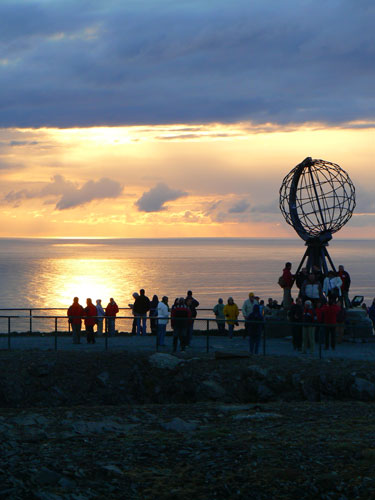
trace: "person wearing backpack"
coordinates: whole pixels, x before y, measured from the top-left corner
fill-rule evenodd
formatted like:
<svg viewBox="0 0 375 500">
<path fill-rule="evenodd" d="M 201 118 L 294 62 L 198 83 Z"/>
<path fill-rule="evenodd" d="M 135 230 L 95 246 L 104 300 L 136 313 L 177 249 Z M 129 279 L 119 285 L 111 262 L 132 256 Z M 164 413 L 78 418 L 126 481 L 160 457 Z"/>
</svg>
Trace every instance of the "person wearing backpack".
<svg viewBox="0 0 375 500">
<path fill-rule="evenodd" d="M 340 277 L 333 271 L 329 271 L 328 276 L 324 279 L 323 286 L 323 292 L 327 300 L 331 297 L 332 297 L 337 300 L 337 299 L 341 298 L 341 291 L 342 281 Z"/>
</svg>

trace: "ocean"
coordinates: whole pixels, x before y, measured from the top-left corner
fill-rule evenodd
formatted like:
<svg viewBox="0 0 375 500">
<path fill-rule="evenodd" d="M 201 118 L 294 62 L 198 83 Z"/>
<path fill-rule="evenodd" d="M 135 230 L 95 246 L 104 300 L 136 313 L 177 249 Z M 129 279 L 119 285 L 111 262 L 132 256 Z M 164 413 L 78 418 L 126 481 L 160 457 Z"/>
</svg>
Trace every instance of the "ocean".
<svg viewBox="0 0 375 500">
<path fill-rule="evenodd" d="M 201 307 L 212 308 L 221 296 L 225 301 L 231 295 L 240 307 L 251 291 L 265 300 L 269 297 L 281 300 L 282 291 L 277 282 L 286 261 L 291 261 L 295 271 L 306 249 L 303 242 L 297 238 L 285 239 L 201 238 L 197 239 L 0 239 L 0 308 L 57 308 L 70 306 L 73 296 L 78 296 L 83 305 L 88 296 L 94 301 L 100 297 L 105 306 L 113 296 L 120 307 L 126 307 L 132 300 L 132 293 L 143 287 L 149 297 L 168 295 L 171 304 L 176 296 L 185 296 L 187 290 L 192 290 Z M 328 249 L 336 266 L 343 264 L 352 277 L 351 295 L 360 294 L 365 295 L 365 301 L 370 304 L 375 293 L 375 240 L 337 240 L 332 241 Z"/>
</svg>

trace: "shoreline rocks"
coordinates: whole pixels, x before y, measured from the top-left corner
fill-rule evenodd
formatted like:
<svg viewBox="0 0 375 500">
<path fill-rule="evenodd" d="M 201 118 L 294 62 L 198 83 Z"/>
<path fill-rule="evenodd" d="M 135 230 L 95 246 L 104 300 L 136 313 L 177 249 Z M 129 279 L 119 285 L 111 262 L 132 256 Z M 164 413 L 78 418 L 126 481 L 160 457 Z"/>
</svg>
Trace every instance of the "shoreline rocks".
<svg viewBox="0 0 375 500">
<path fill-rule="evenodd" d="M 153 354 L 117 353 L 32 352 L 6 352 L 0 354 L 0 374 L 2 381 L 0 388 L 0 407 L 9 408 L 44 407 L 120 405 L 133 404 L 150 404 L 191 403 L 215 401 L 230 404 L 240 404 L 279 401 L 312 401 L 338 400 L 375 401 L 375 371 L 371 362 L 350 360 L 311 360 L 282 357 L 259 357 L 231 359 L 216 359 L 211 355 L 192 358 L 174 356 L 162 353 Z"/>
</svg>

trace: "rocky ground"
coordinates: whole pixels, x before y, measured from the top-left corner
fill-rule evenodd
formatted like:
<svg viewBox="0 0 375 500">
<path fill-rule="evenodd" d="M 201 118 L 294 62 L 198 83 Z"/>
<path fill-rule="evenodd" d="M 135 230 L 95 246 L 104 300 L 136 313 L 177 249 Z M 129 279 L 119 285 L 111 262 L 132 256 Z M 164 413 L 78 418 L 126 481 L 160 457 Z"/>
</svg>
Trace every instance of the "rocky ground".
<svg viewBox="0 0 375 500">
<path fill-rule="evenodd" d="M 76 500 L 97 499 L 274 499 L 375 499 L 374 463 L 375 459 L 375 371 L 372 364 L 364 362 L 298 360 L 294 358 L 259 357 L 252 359 L 181 358 L 160 354 L 136 356 L 125 353 L 84 354 L 80 353 L 0 352 L 1 385 L 0 400 L 0 499 Z"/>
</svg>

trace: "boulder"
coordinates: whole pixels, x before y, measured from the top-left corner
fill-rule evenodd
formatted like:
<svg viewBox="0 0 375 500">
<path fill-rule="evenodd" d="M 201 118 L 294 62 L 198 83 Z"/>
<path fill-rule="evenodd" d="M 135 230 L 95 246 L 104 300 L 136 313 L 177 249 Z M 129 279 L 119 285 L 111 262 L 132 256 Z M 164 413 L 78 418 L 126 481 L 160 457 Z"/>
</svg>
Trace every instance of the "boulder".
<svg viewBox="0 0 375 500">
<path fill-rule="evenodd" d="M 112 433 L 121 433 L 119 434 L 127 433 L 132 430 L 135 426 L 135 424 L 124 424 L 120 422 L 113 420 L 105 418 L 99 421 L 80 421 L 72 423 L 72 429 L 78 434 L 84 435 L 95 434 L 100 434 L 109 432 Z M 69 422 L 66 421 L 62 421 L 65 425 Z"/>
<path fill-rule="evenodd" d="M 106 371 L 104 371 L 97 375 L 97 379 L 105 386 L 109 381 L 109 373 Z"/>
<path fill-rule="evenodd" d="M 40 377 L 44 377 L 50 374 L 55 364 L 55 363 L 51 362 L 48 362 L 44 363 L 32 363 L 28 366 L 27 370 L 28 372 L 31 376 Z"/>
<path fill-rule="evenodd" d="M 234 420 L 263 420 L 275 418 L 281 418 L 284 416 L 282 415 L 277 413 L 269 412 L 257 412 L 252 414 L 244 413 L 240 413 L 236 415 L 232 416 Z"/>
<path fill-rule="evenodd" d="M 41 486 L 54 485 L 58 483 L 62 477 L 62 475 L 54 471 L 47 468 L 42 468 L 33 478 L 34 483 L 35 483 Z"/>
<path fill-rule="evenodd" d="M 359 377 L 355 377 L 354 382 L 350 389 L 351 395 L 361 400 L 367 401 L 375 399 L 375 385 L 367 380 Z"/>
<path fill-rule="evenodd" d="M 197 427 L 197 425 L 193 422 L 188 422 L 181 419 L 177 417 L 172 420 L 172 421 L 162 424 L 162 427 L 166 430 L 170 430 L 183 433 L 184 432 L 190 432 L 194 431 Z"/>
<path fill-rule="evenodd" d="M 256 386 L 256 390 L 259 402 L 260 401 L 269 401 L 274 395 L 273 391 L 266 385 L 265 384 L 260 382 Z"/>
<path fill-rule="evenodd" d="M 205 380 L 201 383 L 199 392 L 207 398 L 209 399 L 216 400 L 220 399 L 224 397 L 226 393 L 225 389 L 218 383 L 215 381 L 211 379 L 206 379 L 208 380 Z"/>
<path fill-rule="evenodd" d="M 269 369 L 256 365 L 249 365 L 247 368 L 247 372 L 250 376 L 254 376 L 258 378 L 267 378 L 269 374 Z"/>
<path fill-rule="evenodd" d="M 185 361 L 174 356 L 164 353 L 155 353 L 148 358 L 150 364 L 155 367 L 157 368 L 164 369 L 168 369 L 172 370 L 176 368 L 179 364 L 184 363 Z"/>
</svg>

